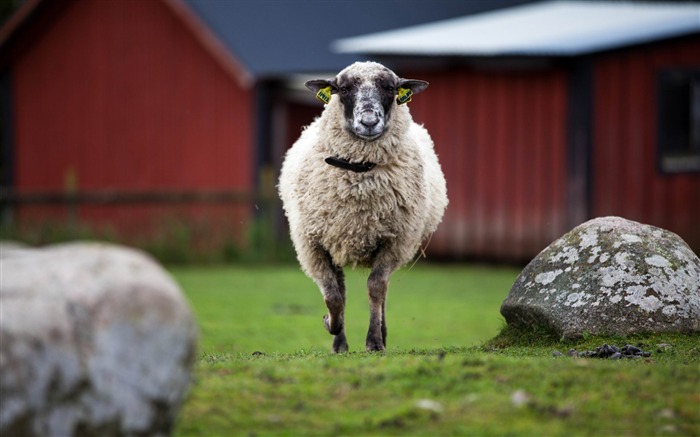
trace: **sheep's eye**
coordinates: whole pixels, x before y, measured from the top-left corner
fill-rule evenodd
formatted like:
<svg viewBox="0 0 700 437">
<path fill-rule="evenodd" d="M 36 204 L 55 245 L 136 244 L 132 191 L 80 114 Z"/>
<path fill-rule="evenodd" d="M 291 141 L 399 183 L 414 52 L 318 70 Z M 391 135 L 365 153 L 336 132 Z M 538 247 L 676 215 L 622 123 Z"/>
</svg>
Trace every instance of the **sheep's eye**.
<svg viewBox="0 0 700 437">
<path fill-rule="evenodd" d="M 395 89 L 394 88 L 393 86 L 390 86 L 386 87 L 387 92 L 392 93 L 393 93 Z"/>
<path fill-rule="evenodd" d="M 344 86 L 340 88 L 341 95 L 343 95 L 343 96 L 347 95 L 349 91 L 347 87 Z"/>
</svg>

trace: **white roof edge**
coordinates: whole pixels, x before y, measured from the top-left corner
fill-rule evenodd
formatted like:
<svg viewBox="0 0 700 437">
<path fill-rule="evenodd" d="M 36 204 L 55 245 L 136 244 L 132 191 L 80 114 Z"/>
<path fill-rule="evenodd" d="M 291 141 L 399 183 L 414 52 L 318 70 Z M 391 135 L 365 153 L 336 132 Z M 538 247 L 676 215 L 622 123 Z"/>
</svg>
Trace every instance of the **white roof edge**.
<svg viewBox="0 0 700 437">
<path fill-rule="evenodd" d="M 595 2 L 558 0 L 525 5 L 389 31 L 338 40 L 332 43 L 332 49 L 341 53 L 357 53 L 395 55 L 453 55 L 457 56 L 482 55 L 541 55 L 572 56 L 590 53 L 700 32 L 700 3 Z"/>
</svg>

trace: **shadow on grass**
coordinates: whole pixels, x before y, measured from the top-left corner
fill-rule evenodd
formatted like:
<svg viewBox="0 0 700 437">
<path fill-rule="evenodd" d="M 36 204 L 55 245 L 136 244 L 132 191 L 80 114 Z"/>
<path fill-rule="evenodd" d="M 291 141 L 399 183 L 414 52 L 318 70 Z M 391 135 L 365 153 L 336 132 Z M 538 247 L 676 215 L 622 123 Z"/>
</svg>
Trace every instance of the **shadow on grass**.
<svg viewBox="0 0 700 437">
<path fill-rule="evenodd" d="M 486 342 L 483 346 L 484 350 L 493 349 L 504 349 L 510 347 L 542 347 L 562 344 L 563 340 L 552 331 L 540 326 L 529 329 L 518 328 L 510 325 L 505 325 L 499 333 L 494 337 Z M 569 341 L 567 343 L 574 343 Z"/>
<path fill-rule="evenodd" d="M 592 350 L 604 344 L 620 346 L 633 345 L 651 353 L 653 359 L 660 359 L 664 361 L 674 361 L 684 363 L 696 362 L 700 360 L 700 334 L 694 333 L 642 333 L 625 336 L 603 335 L 590 335 L 586 334 L 577 339 L 566 339 L 558 337 L 555 333 L 543 328 L 524 329 L 507 325 L 495 336 L 478 348 L 484 352 L 497 352 L 508 355 L 517 356 L 547 356 L 556 350 L 565 352 L 571 349 L 581 350 Z"/>
</svg>

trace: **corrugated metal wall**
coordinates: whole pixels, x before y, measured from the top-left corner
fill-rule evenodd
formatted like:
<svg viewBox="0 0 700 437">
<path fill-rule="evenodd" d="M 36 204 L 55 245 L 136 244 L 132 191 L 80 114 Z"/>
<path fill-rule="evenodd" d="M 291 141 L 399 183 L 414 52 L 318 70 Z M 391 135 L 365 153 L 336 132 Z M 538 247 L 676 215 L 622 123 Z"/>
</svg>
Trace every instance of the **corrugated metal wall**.
<svg viewBox="0 0 700 437">
<path fill-rule="evenodd" d="M 592 186 L 592 212 L 594 216 L 617 215 L 668 229 L 682 236 L 696 251 L 700 251 L 700 173 L 662 174 L 657 165 L 657 75 L 661 69 L 686 66 L 700 68 L 700 38 L 696 37 L 604 55 L 597 59 L 594 72 L 595 81 Z"/>
<path fill-rule="evenodd" d="M 529 259 L 566 231 L 566 147 L 567 103 L 565 70 L 555 69 L 521 72 L 476 71 L 465 68 L 434 73 L 413 73 L 414 78 L 424 79 L 432 83 L 424 94 L 415 96 L 409 105 L 415 120 L 424 124 L 431 134 L 446 176 L 450 203 L 443 222 L 430 243 L 429 252 L 436 256 L 456 258 L 480 258 L 523 261 Z"/>
<path fill-rule="evenodd" d="M 102 190 L 126 191 L 227 190 L 253 191 L 252 91 L 244 89 L 209 56 L 167 6 L 158 1 L 104 1 L 78 0 L 69 5 L 13 64 L 13 83 L 15 188 L 21 192 L 77 190 L 81 191 Z M 86 206 L 80 208 L 81 218 L 102 219 L 120 224 L 132 217 L 157 215 L 162 207 L 134 207 L 127 211 L 122 207 Z M 188 212 L 200 216 L 206 213 L 201 205 Z M 213 214 L 222 214 L 218 206 L 212 208 Z M 48 213 L 34 207 L 35 215 Z M 33 214 L 28 207 L 19 213 Z M 233 220 L 240 222 L 247 214 Z"/>
</svg>

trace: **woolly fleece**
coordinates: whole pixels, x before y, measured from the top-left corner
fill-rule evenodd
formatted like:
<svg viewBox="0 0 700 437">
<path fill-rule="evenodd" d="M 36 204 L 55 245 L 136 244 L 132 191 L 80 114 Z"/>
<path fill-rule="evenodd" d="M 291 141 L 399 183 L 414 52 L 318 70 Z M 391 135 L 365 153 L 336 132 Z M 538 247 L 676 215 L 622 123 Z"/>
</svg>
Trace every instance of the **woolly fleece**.
<svg viewBox="0 0 700 437">
<path fill-rule="evenodd" d="M 336 266 L 371 266 L 379 261 L 397 268 L 409 262 L 416 253 L 421 243 L 436 230 L 448 203 L 445 180 L 428 132 L 413 121 L 407 106 L 394 104 L 387 129 L 381 137 L 373 141 L 365 141 L 347 131 L 343 106 L 338 95 L 333 95 L 320 117 L 307 127 L 297 141 L 287 153 L 279 180 L 279 191 L 289 223 L 291 236 L 300 263 L 305 273 L 318 282 L 323 274 L 327 251 Z M 356 173 L 325 164 L 324 159 L 330 156 L 339 157 L 354 162 L 371 162 L 377 164 L 372 170 L 364 173 Z M 361 68 L 364 76 L 384 67 L 375 63 L 356 63 L 346 69 Z"/>
</svg>

